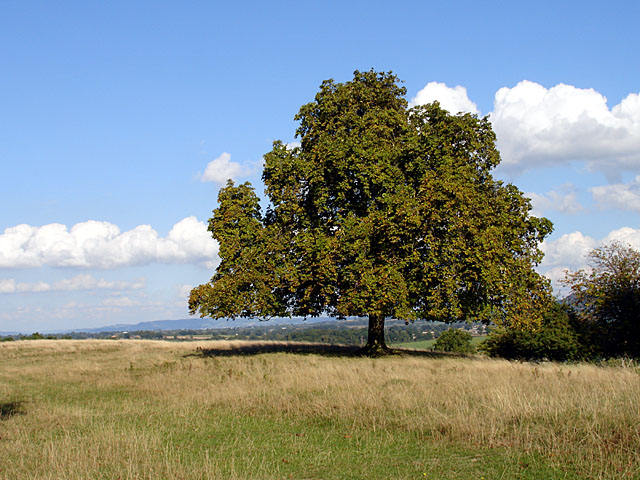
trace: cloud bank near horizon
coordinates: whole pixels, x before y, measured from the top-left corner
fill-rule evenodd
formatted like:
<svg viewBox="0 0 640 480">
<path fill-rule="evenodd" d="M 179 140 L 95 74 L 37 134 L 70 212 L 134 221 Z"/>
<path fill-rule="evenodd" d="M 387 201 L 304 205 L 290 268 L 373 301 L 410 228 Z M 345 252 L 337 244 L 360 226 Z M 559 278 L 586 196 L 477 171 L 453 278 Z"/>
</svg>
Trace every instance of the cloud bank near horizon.
<svg viewBox="0 0 640 480">
<path fill-rule="evenodd" d="M 211 269 L 217 261 L 218 244 L 211 236 L 205 224 L 192 216 L 186 218 L 175 224 L 166 237 L 162 237 L 149 225 L 140 225 L 129 231 L 121 232 L 117 225 L 108 222 L 91 220 L 79 223 L 69 228 L 62 224 L 54 223 L 38 227 L 24 224 L 7 228 L 0 236 L 0 268 L 73 267 L 103 269 L 110 269 L 156 263 L 202 263 Z"/>
<path fill-rule="evenodd" d="M 97 279 L 91 275 L 87 274 L 81 274 L 73 277 L 51 283 L 43 282 L 19 282 L 14 279 L 0 279 L 0 294 L 5 293 L 29 293 L 52 292 L 65 292 L 95 290 L 111 290 L 115 291 L 136 290 L 145 288 L 146 284 L 144 277 L 133 282 L 121 281 L 109 281 L 102 279 Z"/>
</svg>

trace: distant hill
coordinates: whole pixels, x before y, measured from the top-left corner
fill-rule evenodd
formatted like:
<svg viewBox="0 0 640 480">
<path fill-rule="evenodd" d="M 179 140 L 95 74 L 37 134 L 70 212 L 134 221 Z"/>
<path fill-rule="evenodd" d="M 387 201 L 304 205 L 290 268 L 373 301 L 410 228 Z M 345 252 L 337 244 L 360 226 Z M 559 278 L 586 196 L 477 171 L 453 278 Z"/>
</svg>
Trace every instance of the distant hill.
<svg viewBox="0 0 640 480">
<path fill-rule="evenodd" d="M 91 333 L 132 331 L 183 330 L 227 328 L 236 327 L 245 327 L 264 324 L 266 323 L 257 319 L 217 320 L 209 318 L 186 318 L 188 319 L 150 321 L 133 324 L 117 324 L 91 328 L 77 328 L 69 330 L 54 332 L 51 333 L 63 333 L 80 332 Z M 275 318 L 269 321 L 270 324 L 295 324 L 324 322 L 332 319 L 325 317 L 317 317 L 304 320 L 301 318 Z M 11 332 L 5 335 L 12 335 Z"/>
</svg>

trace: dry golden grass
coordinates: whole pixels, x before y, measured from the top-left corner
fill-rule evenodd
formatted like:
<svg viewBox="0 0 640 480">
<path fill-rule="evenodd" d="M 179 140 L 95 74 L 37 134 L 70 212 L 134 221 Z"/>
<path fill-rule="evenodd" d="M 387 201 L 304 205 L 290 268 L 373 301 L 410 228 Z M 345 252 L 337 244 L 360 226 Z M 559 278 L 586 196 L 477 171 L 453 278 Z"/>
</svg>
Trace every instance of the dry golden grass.
<svg viewBox="0 0 640 480">
<path fill-rule="evenodd" d="M 0 343 L 0 404 L 6 405 L 0 423 L 0 479 L 150 478 L 310 478 L 384 478 L 393 461 L 396 478 L 417 478 L 427 471 L 436 478 L 463 478 L 449 472 L 454 464 L 470 475 L 485 471 L 486 480 L 500 473 L 511 479 L 511 462 L 520 462 L 519 478 L 640 478 L 640 371 L 636 366 L 602 367 L 594 365 L 529 364 L 477 358 L 394 356 L 384 358 L 276 353 L 251 355 L 201 355 L 201 350 L 235 348 L 239 342 L 75 341 L 42 340 Z M 369 455 L 370 469 L 352 464 L 362 454 Z M 391 455 L 390 449 L 407 450 L 407 458 Z M 458 459 L 452 457 L 454 451 L 468 452 Z"/>
</svg>

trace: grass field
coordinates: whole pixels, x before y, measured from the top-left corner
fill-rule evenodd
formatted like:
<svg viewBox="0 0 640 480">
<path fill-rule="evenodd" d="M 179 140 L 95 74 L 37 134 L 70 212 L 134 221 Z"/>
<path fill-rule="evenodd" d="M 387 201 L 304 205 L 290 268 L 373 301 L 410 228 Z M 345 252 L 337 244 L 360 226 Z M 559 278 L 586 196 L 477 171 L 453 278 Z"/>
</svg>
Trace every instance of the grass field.
<svg viewBox="0 0 640 480">
<path fill-rule="evenodd" d="M 420 340 L 418 341 L 397 343 L 392 345 L 395 348 L 409 349 L 426 350 L 431 350 L 435 344 L 436 340 Z M 486 339 L 488 336 L 474 336 L 471 341 L 472 345 L 476 346 Z"/>
<path fill-rule="evenodd" d="M 635 363 L 612 366 L 509 363 L 505 361 L 414 353 L 374 359 L 300 348 L 300 353 L 286 353 L 272 346 L 270 354 L 250 349 L 234 354 L 232 342 L 177 343 L 146 341 L 39 341 L 0 343 L 0 479 L 425 479 L 596 479 L 640 478 L 640 371 Z"/>
</svg>

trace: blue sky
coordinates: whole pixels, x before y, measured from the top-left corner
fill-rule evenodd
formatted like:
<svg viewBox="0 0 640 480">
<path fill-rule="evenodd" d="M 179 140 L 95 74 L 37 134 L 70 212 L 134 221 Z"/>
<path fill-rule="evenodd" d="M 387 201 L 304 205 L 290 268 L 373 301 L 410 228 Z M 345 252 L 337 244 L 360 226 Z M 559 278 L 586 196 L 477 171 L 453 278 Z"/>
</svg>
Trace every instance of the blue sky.
<svg viewBox="0 0 640 480">
<path fill-rule="evenodd" d="M 408 100 L 419 103 L 438 99 L 449 110 L 471 111 L 491 116 L 504 160 L 496 175 L 517 185 L 532 198 L 536 213 L 552 219 L 556 230 L 544 246 L 547 256 L 539 270 L 557 281 L 563 269 L 585 266 L 584 254 L 602 242 L 618 238 L 640 248 L 640 64 L 639 3 L 632 1 L 582 2 L 390 2 L 366 1 L 309 3 L 303 2 L 39 2 L 6 0 L 0 4 L 0 268 L 0 331 L 31 332 L 186 317 L 186 291 L 211 277 L 218 248 L 205 229 L 221 183 L 227 176 L 259 183 L 261 158 L 275 139 L 294 142 L 294 115 L 302 104 L 312 100 L 322 80 L 348 81 L 355 69 L 393 70 L 405 83 Z"/>
</svg>

